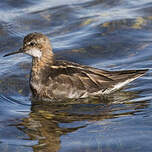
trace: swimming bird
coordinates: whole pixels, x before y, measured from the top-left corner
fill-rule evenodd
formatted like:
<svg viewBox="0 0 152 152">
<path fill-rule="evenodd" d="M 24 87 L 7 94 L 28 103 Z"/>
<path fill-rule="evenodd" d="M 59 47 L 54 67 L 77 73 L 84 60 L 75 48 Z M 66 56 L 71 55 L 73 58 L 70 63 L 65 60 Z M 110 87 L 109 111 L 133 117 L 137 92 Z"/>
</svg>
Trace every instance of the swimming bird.
<svg viewBox="0 0 152 152">
<path fill-rule="evenodd" d="M 23 46 L 17 51 L 4 55 L 5 57 L 11 55 L 19 53 L 24 53 L 32 56 L 32 68 L 30 76 L 30 85 L 33 96 L 39 99 L 55 99 L 78 98 L 84 98 L 92 96 L 100 96 L 111 93 L 122 88 L 124 86 L 130 82 L 143 75 L 149 69 L 138 70 L 134 70 L 112 71 L 108 71 L 91 67 L 90 66 L 82 65 L 75 63 L 63 60 L 56 60 L 54 55 L 52 49 L 50 41 L 48 37 L 40 33 L 31 33 L 24 37 Z"/>
</svg>

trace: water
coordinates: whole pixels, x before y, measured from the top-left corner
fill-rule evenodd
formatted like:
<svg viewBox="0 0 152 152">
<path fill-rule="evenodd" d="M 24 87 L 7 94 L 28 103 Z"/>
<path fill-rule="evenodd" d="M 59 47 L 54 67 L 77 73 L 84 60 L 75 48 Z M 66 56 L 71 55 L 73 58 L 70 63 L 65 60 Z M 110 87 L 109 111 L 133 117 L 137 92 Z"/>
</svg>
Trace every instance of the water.
<svg viewBox="0 0 152 152">
<path fill-rule="evenodd" d="M 0 1 L 0 13 L 0 75 L 0 151 L 21 152 L 72 152 L 132 152 L 148 152 L 152 151 L 152 94 L 151 96 L 152 84 L 151 76 L 152 58 L 152 13 L 152 0 L 104 0 L 85 0 L 81 2 L 77 0 L 62 0 L 58 1 L 40 0 L 36 1 L 32 0 L 15 1 L 11 0 Z M 84 101 L 72 102 L 64 104 L 40 104 L 31 105 L 31 101 L 30 96 L 31 94 L 28 82 L 31 65 L 31 58 L 25 55 L 20 54 L 4 58 L 2 56 L 19 48 L 22 44 L 23 37 L 27 34 L 34 31 L 43 33 L 50 37 L 55 54 L 58 58 L 72 61 L 94 67 L 111 70 L 139 69 L 146 68 L 151 69 L 144 76 L 131 83 L 124 89 L 105 99 L 91 99 Z"/>
</svg>

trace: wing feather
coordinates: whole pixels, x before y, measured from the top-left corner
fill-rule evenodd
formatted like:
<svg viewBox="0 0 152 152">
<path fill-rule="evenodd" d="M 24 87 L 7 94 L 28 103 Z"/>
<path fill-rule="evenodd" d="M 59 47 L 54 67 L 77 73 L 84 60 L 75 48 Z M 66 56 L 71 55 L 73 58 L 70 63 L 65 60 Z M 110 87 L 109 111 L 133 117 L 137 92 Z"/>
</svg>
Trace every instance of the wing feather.
<svg viewBox="0 0 152 152">
<path fill-rule="evenodd" d="M 55 64 L 50 67 L 50 74 L 49 76 L 54 84 L 53 86 L 58 86 L 58 90 L 64 90 L 64 86 L 66 89 L 65 93 L 69 94 L 68 93 L 68 91 L 72 90 L 70 94 L 77 92 L 76 94 L 80 94 L 76 96 L 81 96 L 85 93 L 91 94 L 98 92 L 102 93 L 103 92 L 108 89 L 113 90 L 115 90 L 112 88 L 116 88 L 115 85 L 125 82 L 128 83 L 132 81 L 138 77 L 144 74 L 147 70 L 137 70 L 117 71 L 107 71 L 94 68 L 77 64 L 78 63 L 73 63 L 71 62 L 58 60 Z M 54 89 L 54 87 L 51 88 Z"/>
</svg>

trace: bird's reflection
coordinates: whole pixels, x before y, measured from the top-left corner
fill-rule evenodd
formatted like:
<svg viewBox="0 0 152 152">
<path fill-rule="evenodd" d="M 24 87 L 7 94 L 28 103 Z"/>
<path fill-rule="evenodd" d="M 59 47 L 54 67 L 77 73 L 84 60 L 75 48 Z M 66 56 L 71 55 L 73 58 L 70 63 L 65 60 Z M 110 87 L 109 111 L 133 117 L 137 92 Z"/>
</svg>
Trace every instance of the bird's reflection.
<svg viewBox="0 0 152 152">
<path fill-rule="evenodd" d="M 69 103 L 63 102 L 65 103 L 42 103 L 40 102 L 36 104 L 34 102 L 31 108 L 31 112 L 28 117 L 24 119 L 18 126 L 19 129 L 23 131 L 29 136 L 30 140 L 37 140 L 38 144 L 33 146 L 33 151 L 38 152 L 46 152 L 50 151 L 53 152 L 57 152 L 61 148 L 60 137 L 63 135 L 74 132 L 79 129 L 85 127 L 90 124 L 85 122 L 97 121 L 101 121 L 105 119 L 112 119 L 117 118 L 123 116 L 133 115 L 142 109 L 148 106 L 148 101 L 133 102 L 129 102 L 138 96 L 138 93 L 126 92 L 118 92 L 113 96 L 101 98 L 97 98 L 87 99 L 72 101 Z M 66 127 L 61 124 L 70 124 L 70 127 Z M 77 126 L 71 124 L 77 121 Z"/>
</svg>

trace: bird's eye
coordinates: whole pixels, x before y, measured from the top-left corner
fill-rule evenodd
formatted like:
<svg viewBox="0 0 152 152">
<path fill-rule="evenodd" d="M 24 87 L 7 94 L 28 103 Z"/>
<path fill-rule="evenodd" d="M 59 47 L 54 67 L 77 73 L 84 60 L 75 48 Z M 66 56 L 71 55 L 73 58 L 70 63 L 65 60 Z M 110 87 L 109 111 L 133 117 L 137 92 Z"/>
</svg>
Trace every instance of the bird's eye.
<svg viewBox="0 0 152 152">
<path fill-rule="evenodd" d="M 31 43 L 28 45 L 33 46 L 36 44 L 34 42 L 29 42 Z"/>
</svg>

